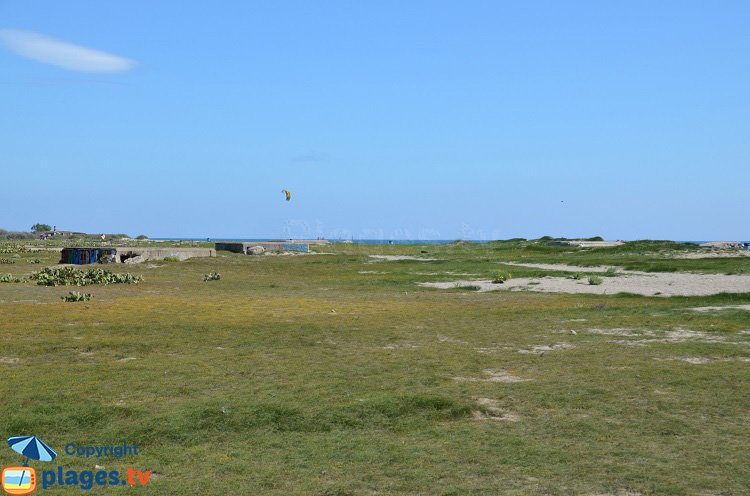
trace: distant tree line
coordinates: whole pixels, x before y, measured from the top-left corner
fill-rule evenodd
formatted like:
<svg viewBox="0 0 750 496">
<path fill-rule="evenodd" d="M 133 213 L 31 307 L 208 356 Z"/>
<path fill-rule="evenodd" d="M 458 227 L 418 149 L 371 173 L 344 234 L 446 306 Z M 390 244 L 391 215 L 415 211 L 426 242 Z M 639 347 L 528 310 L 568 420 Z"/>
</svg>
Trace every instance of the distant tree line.
<svg viewBox="0 0 750 496">
<path fill-rule="evenodd" d="M 36 223 L 38 224 L 34 224 L 31 228 L 31 232 L 34 233 L 52 231 L 53 227 L 47 224 L 46 224 Z"/>
</svg>

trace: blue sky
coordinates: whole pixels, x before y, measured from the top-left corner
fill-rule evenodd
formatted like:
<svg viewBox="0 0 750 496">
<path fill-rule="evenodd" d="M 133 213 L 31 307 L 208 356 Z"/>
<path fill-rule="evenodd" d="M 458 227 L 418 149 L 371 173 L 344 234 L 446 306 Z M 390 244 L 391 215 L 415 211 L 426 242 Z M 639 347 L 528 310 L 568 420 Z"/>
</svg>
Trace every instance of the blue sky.
<svg viewBox="0 0 750 496">
<path fill-rule="evenodd" d="M 253 1 L 201 2 L 0 0 L 0 171 L 0 228 L 25 229 L 38 221 L 73 230 L 188 237 L 262 237 L 313 236 L 400 239 L 495 238 L 600 235 L 612 239 L 748 239 L 750 204 L 750 65 L 750 3 L 743 1 L 520 2 L 490 1 Z M 99 53 L 105 65 L 92 70 L 82 58 L 65 66 L 33 57 L 13 44 L 38 35 Z M 292 202 L 283 201 L 282 189 L 292 190 Z"/>
</svg>

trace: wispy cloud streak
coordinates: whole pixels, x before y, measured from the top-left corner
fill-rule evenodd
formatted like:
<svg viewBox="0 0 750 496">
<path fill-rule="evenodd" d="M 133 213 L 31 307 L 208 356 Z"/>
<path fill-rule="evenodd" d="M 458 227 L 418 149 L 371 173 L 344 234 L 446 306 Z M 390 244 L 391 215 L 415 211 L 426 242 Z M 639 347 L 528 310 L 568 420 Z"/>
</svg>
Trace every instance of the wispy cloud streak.
<svg viewBox="0 0 750 496">
<path fill-rule="evenodd" d="M 39 62 L 53 65 L 74 71 L 104 73 L 121 72 L 129 70 L 135 66 L 135 61 L 115 55 L 63 41 L 34 32 L 11 29 L 0 29 L 0 42 L 9 50 L 23 57 Z"/>
</svg>

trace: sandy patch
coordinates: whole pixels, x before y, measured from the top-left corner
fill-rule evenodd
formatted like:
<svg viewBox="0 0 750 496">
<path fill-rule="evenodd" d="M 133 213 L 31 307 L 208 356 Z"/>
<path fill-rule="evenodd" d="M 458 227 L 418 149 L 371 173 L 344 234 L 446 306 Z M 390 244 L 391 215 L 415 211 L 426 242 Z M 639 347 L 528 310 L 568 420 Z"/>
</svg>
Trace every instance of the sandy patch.
<svg viewBox="0 0 750 496">
<path fill-rule="evenodd" d="M 529 349 L 522 349 L 518 350 L 518 353 L 526 354 L 546 352 L 572 349 L 576 346 L 568 343 L 557 343 L 552 345 L 537 345 L 533 346 Z"/>
<path fill-rule="evenodd" d="M 609 269 L 622 270 L 618 267 L 612 266 L 579 266 L 564 264 L 525 263 L 515 262 L 501 262 L 502 264 L 507 265 L 531 268 L 536 268 L 544 270 L 572 272 L 605 272 Z"/>
<path fill-rule="evenodd" d="M 514 347 L 506 345 L 497 345 L 493 346 L 489 346 L 478 348 L 473 349 L 478 353 L 498 353 L 502 351 L 515 351 Z"/>
<path fill-rule="evenodd" d="M 629 293 L 651 296 L 703 296 L 721 293 L 743 293 L 750 292 L 750 275 L 699 274 L 691 273 L 649 273 L 630 271 L 620 271 L 616 277 L 602 277 L 600 285 L 591 285 L 586 278 L 578 280 L 562 277 L 514 278 L 502 284 L 495 284 L 490 280 L 469 280 L 438 282 L 422 282 L 417 284 L 423 287 L 446 289 L 476 286 L 478 292 L 482 292 L 502 290 L 584 294 L 606 294 Z"/>
<path fill-rule="evenodd" d="M 693 364 L 702 364 L 707 363 L 711 361 L 711 359 L 703 357 L 686 357 L 684 358 L 678 359 L 678 360 Z"/>
<path fill-rule="evenodd" d="M 488 398 L 478 398 L 476 404 L 482 408 L 481 412 L 478 410 L 473 412 L 473 418 L 476 420 L 481 420 L 504 421 L 516 422 L 521 419 L 518 415 L 508 412 L 499 406 L 499 402 L 496 400 Z"/>
<path fill-rule="evenodd" d="M 736 309 L 741 310 L 750 311 L 750 304 L 743 305 L 736 305 L 716 306 L 698 307 L 689 309 L 696 312 L 712 312 L 724 310 L 729 310 Z"/>
<path fill-rule="evenodd" d="M 9 365 L 15 365 L 19 363 L 19 359 L 18 358 L 10 357 L 0 357 L 0 364 Z"/>
<path fill-rule="evenodd" d="M 381 271 L 367 270 L 369 271 L 358 271 L 358 274 L 388 274 L 391 272 Z"/>
<path fill-rule="evenodd" d="M 529 381 L 531 379 L 525 379 L 511 374 L 503 370 L 488 369 L 483 371 L 485 377 L 473 378 L 455 377 L 454 380 L 473 382 L 495 382 L 512 383 Z"/>
<path fill-rule="evenodd" d="M 721 258 L 736 258 L 750 256 L 750 250 L 732 250 L 730 251 L 722 251 L 700 252 L 691 252 L 683 254 L 679 254 L 672 257 L 678 259 L 698 259 Z"/>
<path fill-rule="evenodd" d="M 732 345 L 750 345 L 750 341 L 741 342 L 731 341 L 727 341 L 727 335 L 720 335 L 699 331 L 693 331 L 685 329 L 663 330 L 643 330 L 624 328 L 602 329 L 593 328 L 581 331 L 585 333 L 619 337 L 632 338 L 630 339 L 619 339 L 608 341 L 613 343 L 630 346 L 645 346 L 651 344 L 667 344 L 687 342 L 710 343 L 720 343 Z"/>
<path fill-rule="evenodd" d="M 497 353 L 505 351 L 512 351 L 516 349 L 510 346 L 498 346 L 500 345 L 492 347 L 482 347 L 474 348 L 476 352 L 480 353 L 485 354 Z"/>
<path fill-rule="evenodd" d="M 422 257 L 403 255 L 369 255 L 370 258 L 378 259 L 382 260 L 391 261 L 411 260 L 420 261 L 435 261 L 439 259 Z"/>
<path fill-rule="evenodd" d="M 688 341 L 704 343 L 725 343 L 726 341 L 725 336 L 714 335 L 699 331 L 693 331 L 682 329 L 667 331 L 643 331 L 639 334 L 631 334 L 630 336 L 646 337 L 643 339 L 617 340 L 610 341 L 619 344 L 641 346 L 641 345 L 667 343 L 665 344 L 688 342 Z M 739 344 L 737 343 L 726 343 L 728 344 Z"/>
<path fill-rule="evenodd" d="M 116 360 L 119 362 L 127 362 L 135 360 L 137 360 L 137 358 L 133 357 L 126 357 Z"/>
<path fill-rule="evenodd" d="M 654 358 L 654 360 L 661 361 L 680 361 L 696 365 L 701 365 L 709 363 L 722 362 L 739 362 L 750 363 L 750 357 L 722 358 L 724 357 L 672 357 L 668 358 Z"/>
<path fill-rule="evenodd" d="M 447 343 L 460 344 L 464 345 L 468 344 L 467 342 L 441 335 L 438 335 L 437 338 L 439 343 Z"/>
<path fill-rule="evenodd" d="M 392 350 L 415 350 L 420 348 L 420 346 L 408 343 L 396 343 L 394 344 L 390 344 L 383 346 L 383 349 Z"/>
</svg>

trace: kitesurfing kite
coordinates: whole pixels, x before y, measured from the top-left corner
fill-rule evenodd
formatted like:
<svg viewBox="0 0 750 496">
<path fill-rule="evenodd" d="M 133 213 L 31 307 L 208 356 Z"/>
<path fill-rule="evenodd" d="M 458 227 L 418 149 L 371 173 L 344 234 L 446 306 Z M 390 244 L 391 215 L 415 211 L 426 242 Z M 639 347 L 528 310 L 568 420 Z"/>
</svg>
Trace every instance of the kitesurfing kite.
<svg viewBox="0 0 750 496">
<path fill-rule="evenodd" d="M 290 201 L 291 197 L 291 192 L 287 190 L 283 189 L 285 190 L 282 190 L 282 193 L 284 193 L 286 198 L 286 201 Z"/>
</svg>

